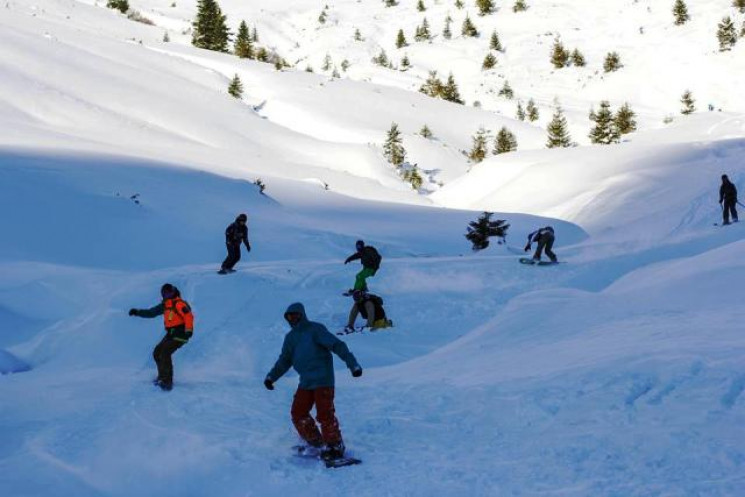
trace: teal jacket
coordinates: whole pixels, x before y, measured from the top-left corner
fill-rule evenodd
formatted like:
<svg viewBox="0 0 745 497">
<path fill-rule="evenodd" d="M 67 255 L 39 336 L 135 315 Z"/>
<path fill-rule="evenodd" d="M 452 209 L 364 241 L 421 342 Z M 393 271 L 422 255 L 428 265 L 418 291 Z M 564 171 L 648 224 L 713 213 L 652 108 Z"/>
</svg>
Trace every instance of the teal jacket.
<svg viewBox="0 0 745 497">
<path fill-rule="evenodd" d="M 311 390 L 322 387 L 333 387 L 335 383 L 332 352 L 341 358 L 351 371 L 361 368 L 353 354 L 349 350 L 345 343 L 329 332 L 326 327 L 319 323 L 308 321 L 303 304 L 296 303 L 289 306 L 286 313 L 293 312 L 302 313 L 302 318 L 285 337 L 280 356 L 267 376 L 270 381 L 275 382 L 281 377 L 292 367 L 297 371 L 300 377 L 299 389 Z"/>
</svg>

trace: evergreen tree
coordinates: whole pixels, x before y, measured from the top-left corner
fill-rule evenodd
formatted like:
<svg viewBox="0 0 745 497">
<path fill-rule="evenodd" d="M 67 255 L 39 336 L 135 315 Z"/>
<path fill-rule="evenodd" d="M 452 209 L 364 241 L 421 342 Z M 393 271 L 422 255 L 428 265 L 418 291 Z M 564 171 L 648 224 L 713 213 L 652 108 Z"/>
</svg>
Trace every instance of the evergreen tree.
<svg viewBox="0 0 745 497">
<path fill-rule="evenodd" d="M 399 48 L 399 49 L 408 45 L 405 35 L 402 29 L 400 29 L 397 35 L 396 43 L 396 47 Z"/>
<path fill-rule="evenodd" d="M 740 31 L 740 38 L 745 37 L 745 22 L 744 20 Z"/>
<path fill-rule="evenodd" d="M 514 97 L 514 93 L 508 81 L 505 81 L 503 87 L 499 90 L 498 94 L 499 96 L 503 96 L 508 99 L 512 99 Z"/>
<path fill-rule="evenodd" d="M 417 10 L 420 12 L 422 12 L 426 11 L 426 8 L 423 2 L 423 0 L 418 0 L 417 6 Z"/>
<path fill-rule="evenodd" d="M 467 15 L 463 23 L 461 31 L 462 35 L 466 37 L 478 37 L 479 33 L 476 27 L 473 23 L 468 15 Z"/>
<path fill-rule="evenodd" d="M 256 51 L 255 55 L 255 59 L 258 61 L 263 62 L 268 62 L 270 58 L 270 55 L 268 51 L 263 47 L 259 47 Z"/>
<path fill-rule="evenodd" d="M 591 130 L 589 137 L 592 143 L 597 144 L 604 144 L 606 145 L 619 142 L 620 134 L 615 125 L 614 117 L 610 105 L 609 101 L 601 101 L 599 112 L 590 111 L 590 120 L 594 122 L 595 126 Z"/>
<path fill-rule="evenodd" d="M 739 10 L 740 13 L 745 13 L 745 0 L 733 0 L 732 5 Z"/>
<path fill-rule="evenodd" d="M 495 142 L 494 154 L 502 154 L 511 152 L 516 151 L 518 147 L 516 138 L 514 134 L 505 127 L 502 127 L 498 133 L 496 137 Z"/>
<path fill-rule="evenodd" d="M 373 58 L 372 61 L 376 64 L 383 67 L 387 67 L 391 63 L 390 62 L 384 49 L 381 48 L 379 55 Z"/>
<path fill-rule="evenodd" d="M 226 24 L 226 17 L 215 0 L 199 0 L 197 7 L 198 8 L 197 15 L 192 25 L 193 26 L 192 43 L 195 47 L 222 52 L 227 52 L 230 33 Z"/>
<path fill-rule="evenodd" d="M 340 66 L 342 70 L 342 71 L 346 72 L 349 68 L 351 64 L 350 63 L 347 59 L 345 59 L 341 62 Z"/>
<path fill-rule="evenodd" d="M 385 6 L 388 7 L 393 7 L 399 4 L 397 2 L 396 0 L 385 0 Z"/>
<path fill-rule="evenodd" d="M 532 97 L 528 102 L 526 107 L 527 115 L 529 121 L 534 122 L 538 120 L 540 116 L 539 115 L 539 111 Z"/>
<path fill-rule="evenodd" d="M 737 37 L 736 30 L 731 18 L 729 16 L 724 18 L 718 26 L 717 36 L 719 43 L 719 51 L 730 51 L 737 42 Z"/>
<path fill-rule="evenodd" d="M 448 40 L 452 39 L 452 32 L 450 26 L 452 22 L 452 18 L 448 15 L 445 21 L 445 26 L 443 30 L 443 37 Z"/>
<path fill-rule="evenodd" d="M 494 30 L 491 35 L 490 40 L 490 49 L 497 51 L 503 51 L 503 47 L 502 46 L 496 30 Z"/>
<path fill-rule="evenodd" d="M 613 72 L 623 67 L 621 63 L 620 57 L 618 53 L 614 51 L 607 54 L 605 59 L 603 68 L 605 73 Z"/>
<path fill-rule="evenodd" d="M 485 212 L 475 221 L 470 222 L 467 228 L 467 232 L 464 236 L 472 243 L 472 250 L 477 251 L 485 249 L 489 246 L 489 237 L 497 237 L 501 239 L 498 243 L 502 244 L 510 226 L 505 220 L 491 220 L 493 213 L 489 212 Z"/>
<path fill-rule="evenodd" d="M 236 73 L 234 77 L 231 81 L 228 88 L 228 93 L 232 96 L 238 99 L 242 99 L 243 89 L 242 82 Z"/>
<path fill-rule="evenodd" d="M 494 1 L 492 0 L 476 0 L 476 5 L 479 11 L 479 15 L 482 16 L 488 15 L 493 13 L 495 8 Z"/>
<path fill-rule="evenodd" d="M 392 164 L 397 167 L 401 166 L 404 162 L 406 157 L 406 152 L 403 146 L 402 137 L 397 125 L 394 121 L 391 126 L 390 130 L 388 131 L 386 140 L 383 146 L 385 158 Z"/>
<path fill-rule="evenodd" d="M 433 134 L 429 127 L 425 124 L 420 131 L 420 135 L 424 138 L 429 139 L 433 137 Z"/>
<path fill-rule="evenodd" d="M 568 124 L 561 108 L 559 106 L 556 110 L 551 121 L 548 126 L 547 130 L 548 134 L 547 148 L 564 148 L 573 146 L 568 130 Z"/>
<path fill-rule="evenodd" d="M 111 9 L 117 10 L 124 14 L 128 12 L 130 7 L 128 1 L 129 0 L 107 0 L 107 7 Z"/>
<path fill-rule="evenodd" d="M 683 0 L 676 0 L 673 7 L 674 25 L 682 25 L 686 23 L 690 18 L 687 6 Z"/>
<path fill-rule="evenodd" d="M 525 11 L 529 8 L 525 0 L 516 0 L 516 1 L 513 7 L 513 10 L 515 13 Z"/>
<path fill-rule="evenodd" d="M 324 60 L 321 69 L 323 71 L 329 71 L 333 65 L 333 61 L 331 56 L 327 53 L 324 58 Z"/>
<path fill-rule="evenodd" d="M 554 44 L 552 52 L 551 61 L 554 67 L 558 69 L 565 67 L 568 63 L 569 59 L 569 53 L 564 47 L 559 38 L 556 38 Z"/>
<path fill-rule="evenodd" d="M 518 103 L 516 113 L 516 117 L 521 121 L 525 121 L 526 118 L 526 114 L 521 101 L 518 101 Z"/>
<path fill-rule="evenodd" d="M 251 41 L 255 42 L 253 43 L 258 43 L 259 41 L 259 37 L 258 32 L 256 27 L 254 25 L 251 36 Z"/>
<path fill-rule="evenodd" d="M 355 30 L 354 37 L 353 37 L 355 41 L 359 42 L 364 41 L 364 40 L 358 27 Z"/>
<path fill-rule="evenodd" d="M 335 66 L 332 72 L 332 78 L 340 78 L 340 74 L 337 68 Z"/>
<path fill-rule="evenodd" d="M 252 59 L 254 56 L 254 51 L 248 27 L 245 21 L 241 21 L 234 45 L 234 54 L 240 58 L 247 58 Z"/>
<path fill-rule="evenodd" d="M 453 103 L 464 104 L 464 102 L 460 96 L 458 87 L 451 72 L 449 75 L 446 83 L 442 89 L 442 98 Z"/>
<path fill-rule="evenodd" d="M 464 6 L 464 2 L 463 4 L 462 0 L 456 0 L 455 3 L 455 7 L 459 9 L 462 9 Z"/>
<path fill-rule="evenodd" d="M 429 24 L 426 18 L 424 18 L 421 26 L 416 28 L 415 37 L 416 42 L 427 41 L 431 39 L 431 34 L 429 28 Z"/>
<path fill-rule="evenodd" d="M 411 67 L 411 63 L 407 55 L 404 55 L 403 59 L 402 57 L 400 64 L 403 71 L 404 69 L 404 71 L 410 68 Z"/>
<path fill-rule="evenodd" d="M 423 183 L 423 179 L 416 165 L 415 165 L 410 169 L 405 170 L 402 175 L 404 180 L 410 183 L 413 189 L 418 190 L 420 189 Z"/>
<path fill-rule="evenodd" d="M 325 24 L 325 23 L 327 19 L 327 14 L 326 9 L 324 9 L 319 16 L 318 20 L 320 24 Z"/>
<path fill-rule="evenodd" d="M 683 104 L 683 109 L 681 110 L 681 114 L 688 115 L 695 111 L 695 101 L 692 96 L 692 93 L 688 90 L 686 90 L 683 95 L 681 99 L 681 103 Z"/>
<path fill-rule="evenodd" d="M 165 44 L 166 43 L 170 42 L 170 38 L 168 32 L 164 32 L 164 35 L 162 40 Z"/>
<path fill-rule="evenodd" d="M 431 71 L 427 79 L 424 84 L 420 87 L 419 91 L 431 97 L 435 98 L 442 97 L 444 86 L 441 80 L 437 76 L 437 71 Z"/>
<path fill-rule="evenodd" d="M 472 139 L 472 148 L 468 155 L 470 160 L 476 163 L 480 163 L 485 159 L 488 152 L 487 147 L 487 139 L 488 141 L 487 131 L 481 126 Z"/>
<path fill-rule="evenodd" d="M 497 63 L 497 59 L 490 51 L 484 59 L 483 63 L 482 64 L 482 70 L 488 70 L 494 68 Z"/>
<path fill-rule="evenodd" d="M 617 112 L 614 119 L 615 127 L 620 135 L 628 134 L 634 132 L 637 128 L 636 115 L 628 103 L 625 103 Z"/>
<path fill-rule="evenodd" d="M 571 57 L 571 61 L 573 65 L 578 67 L 582 67 L 586 66 L 586 61 L 584 55 L 577 49 L 576 49 L 572 52 Z"/>
</svg>

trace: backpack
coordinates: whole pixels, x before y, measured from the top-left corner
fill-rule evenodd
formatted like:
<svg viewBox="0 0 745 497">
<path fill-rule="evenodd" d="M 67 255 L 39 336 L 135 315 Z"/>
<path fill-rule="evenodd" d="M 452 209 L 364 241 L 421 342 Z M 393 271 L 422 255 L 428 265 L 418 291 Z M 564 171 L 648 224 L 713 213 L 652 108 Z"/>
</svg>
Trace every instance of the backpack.
<svg viewBox="0 0 745 497">
<path fill-rule="evenodd" d="M 379 268 L 382 261 L 382 257 L 377 250 L 372 247 L 368 247 L 371 249 L 370 252 L 370 261 L 371 261 L 374 268 L 377 269 Z"/>
</svg>

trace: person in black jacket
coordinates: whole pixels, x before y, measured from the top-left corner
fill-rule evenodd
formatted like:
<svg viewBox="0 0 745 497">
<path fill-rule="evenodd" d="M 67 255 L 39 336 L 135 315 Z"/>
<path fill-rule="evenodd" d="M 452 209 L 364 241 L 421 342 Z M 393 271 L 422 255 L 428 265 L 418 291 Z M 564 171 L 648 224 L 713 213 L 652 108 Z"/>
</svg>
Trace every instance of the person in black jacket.
<svg viewBox="0 0 745 497">
<path fill-rule="evenodd" d="M 733 222 L 738 222 L 738 214 L 736 209 L 737 199 L 737 190 L 734 184 L 729 179 L 727 175 L 721 175 L 722 183 L 720 187 L 720 198 L 719 202 L 723 209 L 723 224 L 726 225 L 730 224 L 730 215 L 731 215 Z"/>
<path fill-rule="evenodd" d="M 355 260 L 360 260 L 363 268 L 356 276 L 355 283 L 352 291 L 357 290 L 368 291 L 366 279 L 375 275 L 379 269 L 382 258 L 376 249 L 371 246 L 366 246 L 363 240 L 358 240 L 356 243 L 357 252 L 346 259 L 345 264 Z"/>
<path fill-rule="evenodd" d="M 251 252 L 251 247 L 247 237 L 247 215 L 242 213 L 236 219 L 233 223 L 228 226 L 225 232 L 227 250 L 228 254 L 226 258 L 223 262 L 219 274 L 226 274 L 234 271 L 233 267 L 241 259 L 241 242 L 245 245 L 247 252 Z"/>
<path fill-rule="evenodd" d="M 532 259 L 539 262 L 544 249 L 546 254 L 550 259 L 554 263 L 558 262 L 557 257 L 552 249 L 555 239 L 554 231 L 552 227 L 548 226 L 532 232 L 528 236 L 528 241 L 525 247 L 525 252 L 530 252 L 532 243 L 537 242 L 537 247 Z"/>
</svg>

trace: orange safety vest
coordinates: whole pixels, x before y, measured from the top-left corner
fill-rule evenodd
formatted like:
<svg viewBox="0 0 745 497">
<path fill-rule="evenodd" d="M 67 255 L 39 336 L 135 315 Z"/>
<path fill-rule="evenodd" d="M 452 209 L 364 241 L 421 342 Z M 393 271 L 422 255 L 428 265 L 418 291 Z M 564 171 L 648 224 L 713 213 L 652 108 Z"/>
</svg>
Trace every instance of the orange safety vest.
<svg viewBox="0 0 745 497">
<path fill-rule="evenodd" d="M 183 326 L 186 332 L 193 332 L 193 327 L 194 317 L 188 304 L 179 297 L 173 299 L 169 299 L 164 302 L 164 325 L 166 329 L 170 329 Z"/>
</svg>

